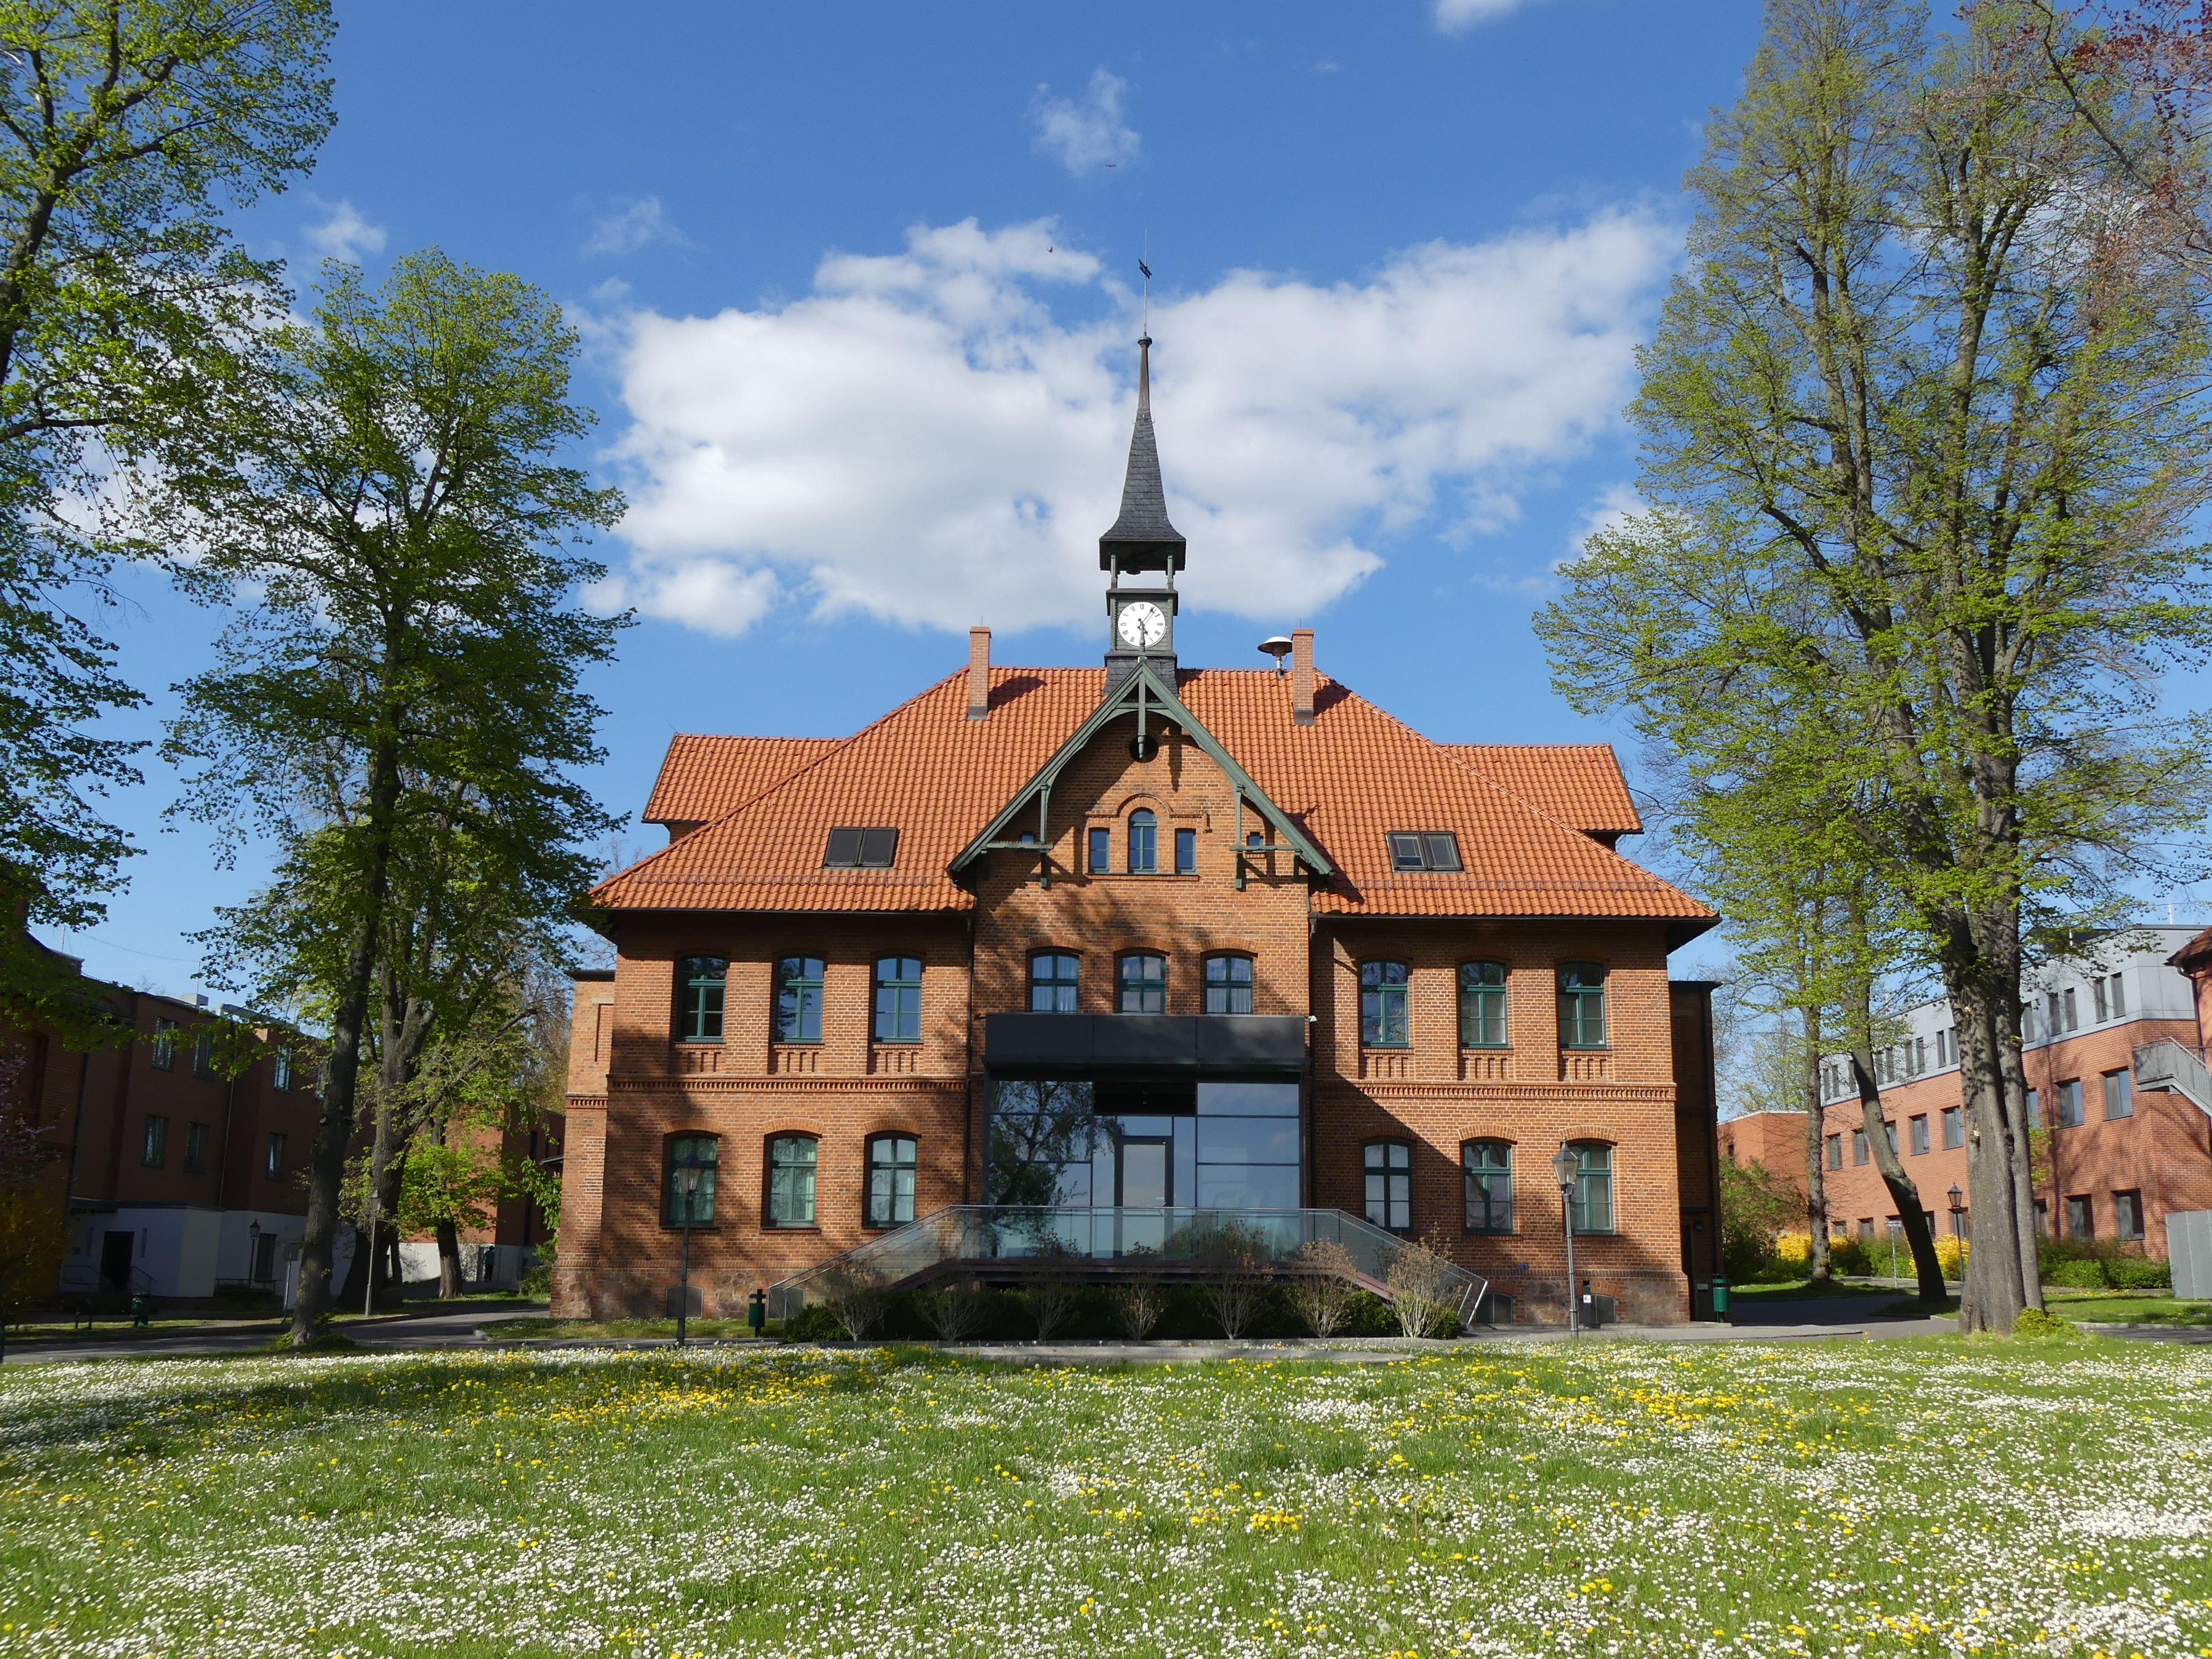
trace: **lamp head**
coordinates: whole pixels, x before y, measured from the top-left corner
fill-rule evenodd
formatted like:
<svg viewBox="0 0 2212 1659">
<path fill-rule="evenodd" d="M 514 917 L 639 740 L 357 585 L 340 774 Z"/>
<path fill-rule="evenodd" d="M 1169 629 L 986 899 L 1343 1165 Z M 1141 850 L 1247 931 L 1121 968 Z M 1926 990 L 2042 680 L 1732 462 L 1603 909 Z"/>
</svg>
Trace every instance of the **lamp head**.
<svg viewBox="0 0 2212 1659">
<path fill-rule="evenodd" d="M 1552 1164 L 1559 1187 L 1564 1192 L 1571 1189 L 1579 1171 L 1581 1160 L 1578 1152 L 1570 1146 L 1563 1145 Z"/>
</svg>

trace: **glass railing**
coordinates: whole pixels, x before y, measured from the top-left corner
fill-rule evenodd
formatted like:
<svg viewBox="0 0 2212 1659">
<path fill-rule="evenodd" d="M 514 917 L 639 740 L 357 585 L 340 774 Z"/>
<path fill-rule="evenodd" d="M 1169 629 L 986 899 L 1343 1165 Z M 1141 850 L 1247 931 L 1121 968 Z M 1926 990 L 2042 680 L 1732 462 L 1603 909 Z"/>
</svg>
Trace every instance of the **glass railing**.
<svg viewBox="0 0 2212 1659">
<path fill-rule="evenodd" d="M 858 1283 L 890 1289 L 955 1263 L 983 1270 L 1002 1264 L 1021 1277 L 1057 1263 L 1085 1278 L 1156 1270 L 1182 1277 L 1200 1277 L 1228 1261 L 1243 1259 L 1274 1273 L 1310 1271 L 1300 1254 L 1310 1243 L 1331 1243 L 1344 1248 L 1358 1282 L 1388 1299 L 1393 1262 L 1413 1244 L 1397 1235 L 1336 1209 L 1091 1208 L 959 1206 L 940 1210 L 806 1270 L 769 1289 L 769 1317 L 788 1320 L 810 1305 L 832 1302 Z M 1434 1260 L 1429 1270 L 1464 1325 L 1487 1285 L 1480 1276 L 1448 1261 Z"/>
</svg>

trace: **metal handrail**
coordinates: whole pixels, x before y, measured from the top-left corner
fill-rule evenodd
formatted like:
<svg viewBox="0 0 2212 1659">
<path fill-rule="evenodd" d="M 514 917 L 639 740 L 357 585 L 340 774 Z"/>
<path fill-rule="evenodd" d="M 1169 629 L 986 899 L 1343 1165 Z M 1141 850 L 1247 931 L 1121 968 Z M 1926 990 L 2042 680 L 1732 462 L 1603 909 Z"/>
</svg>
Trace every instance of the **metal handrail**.
<svg viewBox="0 0 2212 1659">
<path fill-rule="evenodd" d="M 1249 1254 L 1265 1270 L 1283 1274 L 1304 1271 L 1297 1253 L 1310 1243 L 1330 1241 L 1346 1248 L 1362 1285 L 1389 1300 L 1390 1265 L 1410 1241 L 1340 1210 L 1316 1208 L 1254 1209 L 950 1206 L 782 1279 L 768 1290 L 768 1316 L 793 1318 L 810 1304 L 832 1302 L 857 1279 L 890 1289 L 935 1275 L 951 1264 L 1030 1272 L 1048 1264 L 1102 1277 L 1152 1270 L 1181 1276 L 1200 1275 L 1229 1250 Z M 1438 1270 L 1462 1328 L 1475 1313 L 1488 1281 L 1447 1260 Z"/>
<path fill-rule="evenodd" d="M 2212 1070 L 2193 1049 L 2169 1037 L 2134 1048 L 2131 1073 L 2138 1088 L 2164 1090 L 2180 1095 L 2212 1116 Z"/>
</svg>

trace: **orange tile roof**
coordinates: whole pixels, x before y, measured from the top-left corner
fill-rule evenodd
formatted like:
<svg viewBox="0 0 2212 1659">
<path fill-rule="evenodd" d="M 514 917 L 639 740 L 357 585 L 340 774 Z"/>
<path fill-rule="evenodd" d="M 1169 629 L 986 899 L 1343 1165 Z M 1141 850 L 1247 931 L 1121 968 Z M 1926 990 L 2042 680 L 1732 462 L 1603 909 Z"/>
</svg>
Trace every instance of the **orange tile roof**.
<svg viewBox="0 0 2212 1659">
<path fill-rule="evenodd" d="M 835 749 L 844 739 L 774 738 L 679 734 L 673 737 L 641 820 L 655 824 L 710 823 L 748 802 Z"/>
<path fill-rule="evenodd" d="M 972 907 L 973 895 L 948 874 L 948 865 L 1097 706 L 1105 689 L 1102 669 L 994 669 L 989 720 L 967 720 L 964 672 L 951 676 L 820 755 L 751 800 L 599 885 L 593 902 L 610 908 L 781 910 L 960 910 Z M 1314 892 L 1316 909 L 1349 915 L 1712 918 L 1706 907 L 1535 806 L 1339 684 L 1322 679 L 1312 726 L 1293 723 L 1286 680 L 1265 669 L 1184 671 L 1177 690 L 1189 710 L 1339 866 Z M 898 824 L 902 832 L 895 870 L 822 870 L 823 848 L 833 824 Z M 1390 866 L 1385 833 L 1404 829 L 1456 831 L 1466 869 L 1458 874 L 1395 874 Z M 672 748 L 654 799 L 701 799 L 674 771 L 716 763 L 714 748 Z"/>
<path fill-rule="evenodd" d="M 1643 833 L 1643 825 L 1611 744 L 1450 744 L 1439 745 L 1452 756 L 1547 814 L 1586 832 L 1618 835 Z"/>
</svg>

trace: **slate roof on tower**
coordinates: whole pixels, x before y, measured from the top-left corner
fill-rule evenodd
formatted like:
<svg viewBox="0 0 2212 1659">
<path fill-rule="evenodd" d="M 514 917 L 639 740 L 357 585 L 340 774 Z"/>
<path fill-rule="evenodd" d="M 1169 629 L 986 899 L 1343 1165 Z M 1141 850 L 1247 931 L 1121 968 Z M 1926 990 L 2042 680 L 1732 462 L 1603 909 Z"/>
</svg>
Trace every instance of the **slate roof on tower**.
<svg viewBox="0 0 2212 1659">
<path fill-rule="evenodd" d="M 1678 922 L 1685 938 L 1712 924 L 1708 908 L 1589 838 L 1584 826 L 1544 811 L 1455 747 L 1434 744 L 1339 684 L 1321 678 L 1313 725 L 1294 723 L 1286 681 L 1266 670 L 1184 670 L 1176 684 L 1183 704 L 1338 867 L 1314 887 L 1314 908 L 1343 915 L 1656 919 Z M 593 902 L 611 909 L 895 911 L 969 910 L 975 897 L 947 866 L 1097 708 L 1106 688 L 1103 669 L 994 668 L 988 720 L 968 720 L 964 673 L 947 678 L 848 739 L 836 740 L 787 776 L 594 890 Z M 667 821 L 696 821 L 738 768 L 720 745 L 747 739 L 677 738 L 654 790 L 654 806 Z M 894 869 L 822 869 L 832 826 L 896 824 L 901 832 Z M 1392 869 L 1386 836 L 1399 830 L 1453 830 L 1459 836 L 1462 872 L 1400 873 Z M 1516 763 L 1524 775 L 1555 781 L 1554 804 L 1589 793 L 1603 747 L 1548 763 L 1535 748 Z M 1059 816 L 1051 829 L 1065 845 L 1074 820 Z M 1061 864 L 1053 879 L 1080 879 Z"/>
<path fill-rule="evenodd" d="M 1120 514 L 1113 526 L 1100 538 L 1100 569 L 1108 569 L 1118 559 L 1123 572 L 1172 568 L 1180 571 L 1185 565 L 1187 543 L 1168 518 L 1149 399 L 1149 352 L 1151 339 L 1141 339 L 1138 402 Z"/>
</svg>

